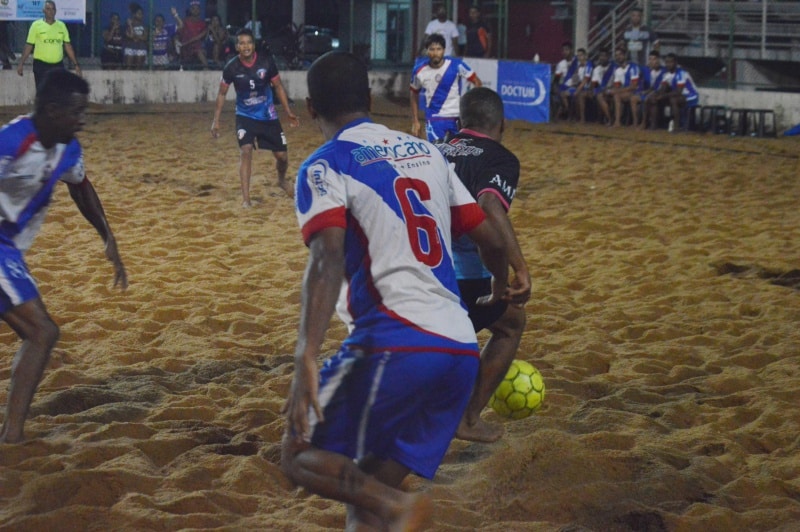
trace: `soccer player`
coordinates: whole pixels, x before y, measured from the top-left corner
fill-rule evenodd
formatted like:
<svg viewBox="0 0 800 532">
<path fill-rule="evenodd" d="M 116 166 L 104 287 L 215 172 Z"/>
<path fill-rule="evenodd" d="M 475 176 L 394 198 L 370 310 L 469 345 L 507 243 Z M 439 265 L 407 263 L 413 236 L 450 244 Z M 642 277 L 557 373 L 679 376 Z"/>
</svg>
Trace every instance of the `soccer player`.
<svg viewBox="0 0 800 532">
<path fill-rule="evenodd" d="M 578 93 L 578 105 L 579 109 L 580 123 L 585 123 L 586 111 L 587 102 L 592 101 L 598 102 L 604 97 L 605 91 L 613 76 L 616 65 L 609 62 L 609 54 L 607 50 L 600 50 L 598 53 L 597 63 L 593 65 L 590 89 Z M 610 112 L 606 107 L 604 116 L 608 124 L 611 122 Z M 603 111 L 601 107 L 598 104 L 598 110 Z"/>
<path fill-rule="evenodd" d="M 413 136 L 372 122 L 369 117 L 370 96 L 366 66 L 353 54 L 332 51 L 318 59 L 307 72 L 309 114 L 328 140 L 301 165 L 296 185 L 296 209 L 303 237 L 310 250 L 303 283 L 299 336 L 295 352 L 295 371 L 286 405 L 287 427 L 283 441 L 282 466 L 292 481 L 315 493 L 347 503 L 347 530 L 416 530 L 430 510 L 430 499 L 398 489 L 402 481 L 411 472 L 432 479 L 462 418 L 477 373 L 479 358 L 475 333 L 460 300 L 451 258 L 451 231 L 466 232 L 479 246 L 482 258 L 493 275 L 492 293 L 482 301 L 492 304 L 506 293 L 508 264 L 502 240 L 434 145 Z M 351 331 L 337 354 L 327 360 L 318 376 L 317 359 L 335 306 Z"/>
<path fill-rule="evenodd" d="M 637 89 L 639 78 L 639 70 L 638 66 L 628 60 L 628 53 L 624 47 L 618 47 L 615 51 L 615 62 L 617 66 L 614 72 L 613 86 L 607 89 L 603 98 L 599 98 L 599 102 L 604 114 L 609 117 L 609 111 L 608 109 L 609 101 L 613 101 L 614 105 L 615 120 L 611 126 L 619 128 L 622 124 L 621 114 L 622 114 L 623 103 L 630 102 Z M 637 109 L 632 109 L 633 121 L 633 126 L 638 126 L 638 114 Z"/>
<path fill-rule="evenodd" d="M 649 115 L 646 102 L 648 98 L 652 98 L 657 89 L 661 86 L 666 70 L 661 63 L 660 53 L 654 49 L 648 55 L 648 62 L 647 66 L 640 69 L 640 74 L 641 80 L 638 89 L 632 99 L 632 106 L 638 108 L 638 104 L 642 102 L 643 108 L 643 114 L 642 121 L 639 126 L 642 129 L 646 129 L 648 121 Z M 655 128 L 657 124 L 651 124 L 651 127 Z"/>
<path fill-rule="evenodd" d="M 56 11 L 56 3 L 51 0 L 46 0 L 43 9 L 44 18 L 37 20 L 31 24 L 23 51 L 18 65 L 17 72 L 19 76 L 23 76 L 23 66 L 28 57 L 33 53 L 33 68 L 34 80 L 37 87 L 44 77 L 45 73 L 50 70 L 63 68 L 63 58 L 65 53 L 75 66 L 75 73 L 81 76 L 81 70 L 71 44 L 68 30 L 63 22 L 55 19 Z"/>
<path fill-rule="evenodd" d="M 292 112 L 276 66 L 273 60 L 265 55 L 256 53 L 254 36 L 249 29 L 241 29 L 237 34 L 237 56 L 231 59 L 224 67 L 217 97 L 211 133 L 214 138 L 219 137 L 219 122 L 221 113 L 229 87 L 233 83 L 236 94 L 236 132 L 240 150 L 240 161 L 239 174 L 244 208 L 251 208 L 250 188 L 253 154 L 256 144 L 259 148 L 272 150 L 275 159 L 279 186 L 291 197 L 292 191 L 290 183 L 285 179 L 288 165 L 287 142 L 273 102 L 273 91 L 287 114 L 291 127 L 298 127 L 299 118 Z"/>
<path fill-rule="evenodd" d="M 588 60 L 587 51 L 583 48 L 579 48 L 576 53 L 577 65 L 577 69 L 570 69 L 571 77 L 565 80 L 561 87 L 560 95 L 562 108 L 566 110 L 566 114 L 567 118 L 574 114 L 579 106 L 575 104 L 575 100 L 580 98 L 584 91 L 591 89 L 591 83 L 593 67 L 593 63 Z"/>
<path fill-rule="evenodd" d="M 490 223 L 498 230 L 515 276 L 504 298 L 490 306 L 478 305 L 476 300 L 491 293 L 491 275 L 482 264 L 477 247 L 466 235 L 453 242 L 454 260 L 459 289 L 475 331 L 488 329 L 492 335 L 482 350 L 478 378 L 456 435 L 460 439 L 487 442 L 497 441 L 503 434 L 502 425 L 490 424 L 482 420 L 480 415 L 514 359 L 526 322 L 524 305 L 530 297 L 531 285 L 528 269 L 507 213 L 517 189 L 520 171 L 520 163 L 516 156 L 500 144 L 504 128 L 503 102 L 497 93 L 484 86 L 470 91 L 462 97 L 460 104 L 460 117 L 462 128 L 457 135 L 437 147 L 455 167 L 455 172 L 481 207 Z"/>
<path fill-rule="evenodd" d="M 38 88 L 33 115 L 18 118 L 0 129 L 0 265 L 0 316 L 23 341 L 14 358 L 5 416 L 0 435 L 0 442 L 15 443 L 24 440 L 23 426 L 34 394 L 59 335 L 59 329 L 49 315 L 23 257 L 41 226 L 54 188 L 59 181 L 65 182 L 73 199 L 81 213 L 97 230 L 105 244 L 105 254 L 115 268 L 114 284 L 127 288 L 127 276 L 101 203 L 89 180 L 85 177 L 81 147 L 74 135 L 85 123 L 89 86 L 82 78 L 65 70 L 54 70 L 46 74 Z"/>
<path fill-rule="evenodd" d="M 410 88 L 410 98 L 412 122 L 411 132 L 418 137 L 420 132 L 419 109 L 419 93 L 424 90 L 426 105 L 426 138 L 431 142 L 444 138 L 448 132 L 456 133 L 458 129 L 457 122 L 458 118 L 460 94 L 460 78 L 478 87 L 482 84 L 476 73 L 470 69 L 468 65 L 459 59 L 446 56 L 444 52 L 444 37 L 438 34 L 433 34 L 426 37 L 425 44 L 429 60 L 418 62 L 413 73 Z"/>
<path fill-rule="evenodd" d="M 573 48 L 572 43 L 567 41 L 562 44 L 562 58 L 556 65 L 554 71 L 552 80 L 551 93 L 553 97 L 552 101 L 561 105 L 560 93 L 568 88 L 567 81 L 571 79 L 577 71 L 578 67 L 578 60 L 577 56 L 573 54 Z M 556 114 L 557 118 L 566 118 L 568 115 L 568 109 L 561 106 Z"/>
</svg>

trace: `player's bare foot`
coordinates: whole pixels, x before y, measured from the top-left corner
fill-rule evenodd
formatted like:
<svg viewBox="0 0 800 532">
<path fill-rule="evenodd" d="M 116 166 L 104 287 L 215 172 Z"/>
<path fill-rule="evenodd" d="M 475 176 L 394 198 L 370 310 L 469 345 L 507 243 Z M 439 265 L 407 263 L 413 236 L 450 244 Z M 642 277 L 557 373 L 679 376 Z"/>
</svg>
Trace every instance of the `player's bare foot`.
<svg viewBox="0 0 800 532">
<path fill-rule="evenodd" d="M 481 419 L 472 425 L 469 425 L 463 418 L 456 432 L 455 437 L 462 440 L 486 443 L 491 443 L 499 440 L 504 435 L 504 427 L 500 424 L 489 423 Z"/>
<path fill-rule="evenodd" d="M 423 493 L 409 494 L 409 502 L 404 507 L 403 511 L 392 522 L 388 523 L 388 530 L 391 532 L 412 532 L 423 529 L 429 523 L 433 508 L 433 504 L 429 495 Z"/>
<path fill-rule="evenodd" d="M 292 184 L 289 180 L 284 179 L 278 181 L 278 185 L 290 198 L 294 198 L 294 188 Z"/>
<path fill-rule="evenodd" d="M 241 205 L 241 207 L 245 209 L 249 209 L 252 208 L 252 205 L 250 201 L 243 201 Z"/>
</svg>

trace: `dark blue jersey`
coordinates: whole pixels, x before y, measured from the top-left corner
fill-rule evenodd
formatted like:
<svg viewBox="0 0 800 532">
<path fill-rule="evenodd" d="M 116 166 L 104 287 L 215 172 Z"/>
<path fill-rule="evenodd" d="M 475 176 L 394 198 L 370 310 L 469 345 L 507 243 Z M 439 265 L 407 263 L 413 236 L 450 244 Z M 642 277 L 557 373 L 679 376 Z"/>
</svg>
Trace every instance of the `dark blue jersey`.
<svg viewBox="0 0 800 532">
<path fill-rule="evenodd" d="M 225 65 L 222 75 L 222 82 L 228 85 L 233 84 L 236 94 L 236 114 L 258 120 L 274 120 L 278 118 L 274 105 L 271 87 L 273 82 L 280 76 L 273 60 L 266 56 L 254 54 L 254 61 L 249 64 L 244 63 L 238 56 L 233 58 Z"/>
</svg>

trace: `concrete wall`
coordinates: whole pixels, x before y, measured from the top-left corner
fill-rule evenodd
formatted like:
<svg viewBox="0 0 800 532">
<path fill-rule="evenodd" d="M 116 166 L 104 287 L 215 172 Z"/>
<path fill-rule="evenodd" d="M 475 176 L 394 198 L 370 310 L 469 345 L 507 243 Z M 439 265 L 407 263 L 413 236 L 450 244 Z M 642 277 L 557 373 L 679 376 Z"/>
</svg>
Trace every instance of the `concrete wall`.
<svg viewBox="0 0 800 532">
<path fill-rule="evenodd" d="M 212 101 L 216 98 L 220 77 L 220 71 L 176 71 L 154 72 L 87 70 L 83 74 L 91 86 L 90 100 L 95 103 L 105 104 L 158 103 L 191 103 Z M 24 76 L 19 78 L 15 70 L 0 70 L 0 106 L 32 105 L 34 98 L 34 84 L 31 69 L 26 68 Z M 408 98 L 409 74 L 397 72 L 371 72 L 370 83 L 374 95 Z M 285 71 L 281 73 L 281 81 L 290 98 L 302 101 L 307 95 L 305 71 Z M 234 90 L 228 92 L 228 99 L 233 99 Z"/>
<path fill-rule="evenodd" d="M 216 98 L 220 73 L 215 71 L 188 71 L 146 72 L 89 70 L 84 73 L 92 88 L 91 101 L 102 104 L 159 103 L 188 103 L 212 101 Z M 701 89 L 701 104 L 734 107 L 774 109 L 779 131 L 800 123 L 800 93 L 783 93 L 717 89 Z M 34 96 L 32 72 L 27 68 L 23 77 L 19 77 L 14 70 L 0 70 L 0 106 L 32 105 Z M 373 95 L 401 98 L 408 98 L 409 72 L 370 72 L 370 82 Z M 307 95 L 304 71 L 286 71 L 281 73 L 282 82 L 290 98 L 301 102 Z M 229 91 L 228 99 L 233 99 L 233 91 Z"/>
</svg>

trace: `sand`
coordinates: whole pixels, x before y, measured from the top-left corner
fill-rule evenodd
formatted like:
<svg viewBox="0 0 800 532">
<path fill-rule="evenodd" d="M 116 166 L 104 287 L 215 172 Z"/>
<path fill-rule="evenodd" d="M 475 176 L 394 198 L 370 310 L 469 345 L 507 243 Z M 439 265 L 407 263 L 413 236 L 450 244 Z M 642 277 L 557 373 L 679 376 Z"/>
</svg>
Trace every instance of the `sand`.
<svg viewBox="0 0 800 532">
<path fill-rule="evenodd" d="M 797 139 L 731 139 L 726 137 L 610 130 L 602 126 L 511 124 L 505 142 L 522 160 L 523 176 L 511 214 L 535 282 L 519 356 L 541 369 L 548 391 L 543 409 L 528 419 L 506 423 L 506 437 L 492 445 L 455 441 L 434 481 L 408 480 L 406 489 L 430 491 L 437 505 L 432 530 L 615 530 L 660 531 L 797 530 L 800 525 L 800 298 L 795 270 L 800 267 L 800 189 Z M 279 472 L 280 410 L 290 382 L 302 274 L 306 257 L 291 203 L 276 186 L 271 154 L 256 153 L 253 198 L 261 203 L 251 210 L 241 210 L 231 109 L 225 108 L 222 139 L 210 139 L 211 105 L 95 107 L 82 135 L 89 175 L 101 195 L 130 275 L 128 292 L 111 289 L 113 275 L 97 236 L 60 186 L 47 222 L 27 260 L 62 334 L 34 400 L 24 445 L 0 445 L 0 530 L 330 530 L 344 527 L 344 506 L 297 490 Z M 291 175 L 322 138 L 303 111 L 301 128 L 288 131 Z M 6 325 L 0 328 L 0 404 L 5 405 L 12 355 L 19 343 Z M 406 107 L 382 100 L 376 118 L 396 128 L 409 128 Z M 345 332 L 336 319 L 324 348 L 333 351 Z M 18 109 L 0 109 L 5 123 Z"/>
</svg>

